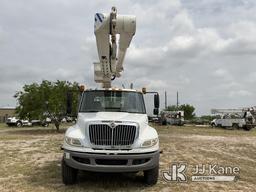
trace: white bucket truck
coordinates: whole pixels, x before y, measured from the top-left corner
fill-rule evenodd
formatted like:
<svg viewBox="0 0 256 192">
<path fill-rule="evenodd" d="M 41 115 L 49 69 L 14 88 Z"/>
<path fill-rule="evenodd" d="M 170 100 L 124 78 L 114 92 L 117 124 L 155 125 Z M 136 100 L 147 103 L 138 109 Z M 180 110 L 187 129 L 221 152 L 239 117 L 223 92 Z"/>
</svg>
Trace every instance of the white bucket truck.
<svg viewBox="0 0 256 192">
<path fill-rule="evenodd" d="M 95 18 L 95 32 L 100 62 L 95 64 L 95 81 L 103 84 L 103 89 L 88 89 L 81 92 L 77 123 L 66 130 L 63 147 L 64 153 L 62 163 L 62 176 L 64 184 L 75 184 L 78 170 L 98 172 L 134 172 L 143 171 L 146 184 L 152 185 L 157 183 L 159 168 L 159 143 L 157 131 L 149 125 L 144 102 L 143 94 L 150 93 L 154 93 L 154 114 L 158 115 L 159 109 L 159 96 L 157 92 L 146 92 L 146 90 L 138 91 L 131 89 L 123 89 L 111 88 L 111 81 L 116 77 L 120 77 L 120 73 L 123 69 L 123 61 L 126 51 L 135 32 L 136 21 L 134 16 L 116 15 L 116 9 L 113 7 L 110 15 L 104 14 L 96 13 Z M 71 96 L 67 97 L 67 113 L 71 113 Z M 116 34 L 120 34 L 118 49 L 116 43 Z"/>
</svg>

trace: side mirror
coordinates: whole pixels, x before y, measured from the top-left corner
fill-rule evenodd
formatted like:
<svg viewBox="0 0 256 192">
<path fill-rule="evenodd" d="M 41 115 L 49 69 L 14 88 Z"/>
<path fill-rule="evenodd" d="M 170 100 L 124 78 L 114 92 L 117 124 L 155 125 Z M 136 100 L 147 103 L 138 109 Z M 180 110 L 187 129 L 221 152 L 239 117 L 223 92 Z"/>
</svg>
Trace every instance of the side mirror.
<svg viewBox="0 0 256 192">
<path fill-rule="evenodd" d="M 72 107 L 73 97 L 72 99 L 73 95 L 72 92 L 68 91 L 67 94 L 67 98 L 66 109 L 66 113 L 70 115 L 72 112 Z"/>
<path fill-rule="evenodd" d="M 154 108 L 153 113 L 154 115 L 158 115 L 159 113 L 159 108 Z"/>
<path fill-rule="evenodd" d="M 158 93 L 154 95 L 154 108 L 159 108 L 159 94 Z"/>
</svg>

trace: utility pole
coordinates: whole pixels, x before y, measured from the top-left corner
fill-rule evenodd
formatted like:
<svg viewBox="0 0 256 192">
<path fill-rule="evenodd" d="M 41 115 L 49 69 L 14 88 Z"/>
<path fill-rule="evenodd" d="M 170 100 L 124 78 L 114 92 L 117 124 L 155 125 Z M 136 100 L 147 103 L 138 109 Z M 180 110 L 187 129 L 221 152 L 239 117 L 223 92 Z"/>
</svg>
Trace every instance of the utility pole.
<svg viewBox="0 0 256 192">
<path fill-rule="evenodd" d="M 167 109 L 167 92 L 165 90 L 165 109 Z"/>
<path fill-rule="evenodd" d="M 178 90 L 177 93 L 177 109 L 179 106 L 179 99 Z"/>
</svg>

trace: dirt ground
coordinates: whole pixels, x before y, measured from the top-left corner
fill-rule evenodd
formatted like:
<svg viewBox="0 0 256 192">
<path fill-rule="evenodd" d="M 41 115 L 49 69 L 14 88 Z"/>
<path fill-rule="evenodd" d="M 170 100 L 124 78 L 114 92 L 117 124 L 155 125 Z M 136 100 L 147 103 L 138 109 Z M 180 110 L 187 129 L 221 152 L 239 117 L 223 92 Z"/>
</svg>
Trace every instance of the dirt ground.
<svg viewBox="0 0 256 192">
<path fill-rule="evenodd" d="M 116 174 L 88 173 L 83 172 L 79 173 L 78 182 L 76 185 L 68 186 L 63 185 L 61 179 L 60 162 L 62 155 L 61 146 L 65 129 L 64 127 L 60 133 L 56 133 L 53 127 L 45 128 L 40 127 L 28 128 L 10 128 L 0 123 L 0 192 L 23 191 L 39 192 L 48 191 L 72 191 L 76 192 L 81 191 L 172 191 L 255 191 L 256 187 L 255 175 L 256 159 L 256 128 L 250 131 L 236 130 L 226 130 L 218 128 L 186 126 L 182 127 L 166 126 L 156 126 L 160 137 L 160 145 L 163 152 L 160 158 L 160 174 L 158 183 L 154 186 L 146 186 L 143 182 L 143 177 L 141 173 L 136 174 Z M 240 171 L 237 182 L 192 182 L 190 178 L 192 167 L 199 164 L 217 164 L 223 166 L 235 166 L 239 167 Z M 166 182 L 161 175 L 162 171 L 169 169 L 170 163 L 175 162 L 185 162 L 188 166 L 188 180 L 186 183 L 171 182 Z"/>
</svg>

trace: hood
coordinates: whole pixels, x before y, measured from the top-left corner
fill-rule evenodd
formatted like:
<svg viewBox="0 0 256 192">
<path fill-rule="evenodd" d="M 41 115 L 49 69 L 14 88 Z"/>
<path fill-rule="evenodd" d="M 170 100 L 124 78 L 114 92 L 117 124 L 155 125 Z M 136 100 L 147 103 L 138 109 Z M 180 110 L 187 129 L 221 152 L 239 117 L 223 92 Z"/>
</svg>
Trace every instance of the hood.
<svg viewBox="0 0 256 192">
<path fill-rule="evenodd" d="M 147 118 L 147 114 L 128 113 L 124 112 L 97 112 L 95 113 L 79 113 L 78 116 L 78 124 L 79 122 L 82 123 L 92 121 L 124 121 L 135 122 L 140 124 L 143 123 L 147 123 L 148 119 Z"/>
</svg>

